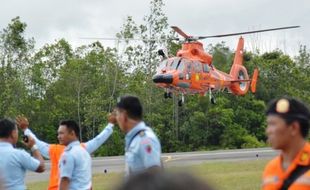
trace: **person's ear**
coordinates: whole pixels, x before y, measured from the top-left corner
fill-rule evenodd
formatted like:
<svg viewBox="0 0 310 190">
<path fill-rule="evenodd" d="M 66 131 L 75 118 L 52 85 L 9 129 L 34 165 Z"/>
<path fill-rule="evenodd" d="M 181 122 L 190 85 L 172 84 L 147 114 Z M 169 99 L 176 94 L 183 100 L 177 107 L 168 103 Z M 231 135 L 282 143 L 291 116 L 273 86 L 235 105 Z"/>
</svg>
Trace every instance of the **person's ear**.
<svg viewBox="0 0 310 190">
<path fill-rule="evenodd" d="M 124 122 L 127 122 L 129 118 L 128 117 L 127 111 L 125 111 L 123 112 Z"/>
<path fill-rule="evenodd" d="M 69 134 L 70 136 L 74 136 L 75 134 L 74 130 L 69 130 Z"/>
<path fill-rule="evenodd" d="M 291 123 L 291 132 L 292 136 L 297 136 L 295 135 L 301 134 L 301 129 L 299 123 L 300 122 L 295 121 Z"/>
</svg>

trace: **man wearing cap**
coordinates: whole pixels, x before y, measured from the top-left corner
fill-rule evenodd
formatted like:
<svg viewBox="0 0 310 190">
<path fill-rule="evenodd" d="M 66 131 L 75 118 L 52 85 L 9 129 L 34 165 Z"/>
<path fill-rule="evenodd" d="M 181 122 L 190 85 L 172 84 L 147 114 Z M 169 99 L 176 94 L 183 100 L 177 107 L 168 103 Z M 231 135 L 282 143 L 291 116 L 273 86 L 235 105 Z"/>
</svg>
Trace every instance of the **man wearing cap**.
<svg viewBox="0 0 310 190">
<path fill-rule="evenodd" d="M 271 102 L 266 112 L 267 118 L 267 126 L 266 133 L 268 137 L 268 141 L 273 149 L 276 149 L 281 151 L 279 156 L 278 156 L 268 163 L 264 170 L 262 188 L 264 190 L 282 190 L 286 189 L 293 190 L 303 190 L 310 189 L 310 145 L 307 140 L 309 128 L 309 121 L 310 115 L 309 110 L 305 104 L 293 98 L 280 98 Z"/>
<path fill-rule="evenodd" d="M 133 96 L 125 96 L 120 98 L 120 100 L 117 104 L 116 109 L 116 119 L 119 126 L 122 131 L 126 134 L 125 139 L 125 152 L 126 176 L 138 173 L 146 170 L 155 171 L 160 170 L 161 166 L 161 146 L 159 141 L 152 129 L 147 126 L 142 120 L 142 106 L 138 98 Z"/>
</svg>

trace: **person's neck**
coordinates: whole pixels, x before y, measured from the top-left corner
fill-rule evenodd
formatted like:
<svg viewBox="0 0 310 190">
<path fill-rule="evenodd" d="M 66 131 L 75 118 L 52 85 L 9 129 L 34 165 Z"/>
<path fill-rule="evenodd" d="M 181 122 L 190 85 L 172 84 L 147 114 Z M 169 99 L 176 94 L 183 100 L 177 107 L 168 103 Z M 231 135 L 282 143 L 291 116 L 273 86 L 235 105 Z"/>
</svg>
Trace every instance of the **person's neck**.
<svg viewBox="0 0 310 190">
<path fill-rule="evenodd" d="M 10 139 L 6 138 L 0 138 L 0 142 L 4 142 L 8 143 L 13 144 Z"/>
<path fill-rule="evenodd" d="M 127 129 L 128 129 L 126 133 L 130 132 L 133 128 L 137 126 L 141 121 L 142 120 L 132 120 L 128 125 Z"/>
<path fill-rule="evenodd" d="M 283 163 L 283 168 L 286 169 L 294 160 L 297 155 L 304 146 L 306 142 L 304 139 L 298 139 L 296 140 L 292 140 L 290 144 L 284 149 L 282 149 Z"/>
<path fill-rule="evenodd" d="M 67 143 L 69 144 L 65 145 L 67 146 L 73 142 L 80 140 L 76 138 L 77 139 L 73 139 Z"/>
</svg>

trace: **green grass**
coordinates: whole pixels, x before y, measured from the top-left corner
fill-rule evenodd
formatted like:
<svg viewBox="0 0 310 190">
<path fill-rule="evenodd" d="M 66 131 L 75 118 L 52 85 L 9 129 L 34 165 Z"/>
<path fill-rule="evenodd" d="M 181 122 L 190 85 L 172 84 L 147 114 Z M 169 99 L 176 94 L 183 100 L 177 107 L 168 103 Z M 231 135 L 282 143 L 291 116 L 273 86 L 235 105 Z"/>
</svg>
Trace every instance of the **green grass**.
<svg viewBox="0 0 310 190">
<path fill-rule="evenodd" d="M 221 190 L 249 190 L 260 189 L 262 172 L 267 160 L 256 160 L 252 161 L 211 161 L 198 165 L 186 167 L 171 168 L 167 170 L 179 170 L 189 172 L 194 175 L 213 185 L 216 189 Z M 114 189 L 112 188 L 123 179 L 123 173 L 110 173 L 108 174 L 97 174 L 93 176 L 93 190 L 105 190 Z M 29 190 L 45 190 L 47 186 L 48 182 L 39 182 L 37 183 L 31 183 L 27 184 Z"/>
<path fill-rule="evenodd" d="M 211 184 L 217 189 L 224 190 L 253 190 L 261 188 L 261 177 L 264 167 L 269 160 L 256 160 L 254 161 L 242 161 L 220 162 L 211 162 L 200 165 L 190 167 L 188 169 L 192 174 L 197 176 L 201 178 Z"/>
</svg>

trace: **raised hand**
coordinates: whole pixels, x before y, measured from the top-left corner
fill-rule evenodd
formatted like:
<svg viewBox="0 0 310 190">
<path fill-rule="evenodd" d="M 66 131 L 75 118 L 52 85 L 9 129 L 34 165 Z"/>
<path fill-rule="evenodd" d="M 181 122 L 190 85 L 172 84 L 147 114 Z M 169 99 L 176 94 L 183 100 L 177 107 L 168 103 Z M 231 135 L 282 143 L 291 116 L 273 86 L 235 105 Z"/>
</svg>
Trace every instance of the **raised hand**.
<svg viewBox="0 0 310 190">
<path fill-rule="evenodd" d="M 20 115 L 16 117 L 16 123 L 19 128 L 24 131 L 25 130 L 29 127 L 29 123 L 28 119 L 24 116 L 22 115 Z"/>
<path fill-rule="evenodd" d="M 116 112 L 114 109 L 114 111 L 108 114 L 108 122 L 114 124 L 118 123 L 117 122 L 116 117 Z"/>
</svg>

